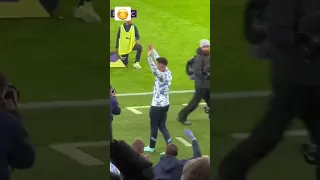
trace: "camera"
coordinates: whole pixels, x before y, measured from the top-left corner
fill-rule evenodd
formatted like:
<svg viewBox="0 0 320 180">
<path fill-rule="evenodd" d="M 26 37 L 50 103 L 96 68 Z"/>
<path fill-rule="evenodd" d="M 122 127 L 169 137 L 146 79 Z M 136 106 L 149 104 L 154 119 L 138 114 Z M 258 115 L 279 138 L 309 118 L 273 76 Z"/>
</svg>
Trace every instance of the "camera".
<svg viewBox="0 0 320 180">
<path fill-rule="evenodd" d="M 116 89 L 112 87 L 111 83 L 110 86 L 110 94 L 115 94 L 116 93 Z"/>
<path fill-rule="evenodd" d="M 210 81 L 210 73 L 204 72 L 202 72 L 202 77 L 203 75 L 204 79 L 208 81 L 209 79 Z"/>
<path fill-rule="evenodd" d="M 115 94 L 116 93 L 116 89 L 115 88 L 111 88 L 110 92 L 112 93 L 110 94 Z"/>
<path fill-rule="evenodd" d="M 204 77 L 206 81 L 209 81 L 210 79 L 210 65 L 208 65 L 204 67 L 202 72 L 202 76 Z"/>
<path fill-rule="evenodd" d="M 4 98 L 6 100 L 11 100 L 9 99 L 15 100 L 19 100 L 20 96 L 20 92 L 17 89 L 13 84 L 8 83 L 5 89 L 4 88 L 5 93 Z"/>
<path fill-rule="evenodd" d="M 302 144 L 301 147 L 301 152 L 306 162 L 311 165 L 316 166 L 320 166 L 320 147 L 314 144 Z"/>
</svg>

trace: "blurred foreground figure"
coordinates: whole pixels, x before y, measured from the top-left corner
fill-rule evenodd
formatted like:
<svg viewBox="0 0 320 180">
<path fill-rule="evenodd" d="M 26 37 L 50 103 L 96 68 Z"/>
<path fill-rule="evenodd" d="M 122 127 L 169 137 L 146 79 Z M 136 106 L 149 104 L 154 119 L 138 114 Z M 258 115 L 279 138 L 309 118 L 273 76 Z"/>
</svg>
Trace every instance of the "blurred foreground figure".
<svg viewBox="0 0 320 180">
<path fill-rule="evenodd" d="M 123 180 L 154 180 L 154 174 L 152 165 L 153 165 L 149 160 L 139 153 L 138 153 L 128 144 L 124 141 L 120 140 L 112 140 L 110 146 L 110 159 L 112 159 L 112 164 L 113 164 L 118 168 L 121 173 L 123 177 Z"/>
<path fill-rule="evenodd" d="M 10 180 L 10 173 L 15 169 L 28 169 L 32 167 L 34 163 L 35 159 L 35 151 L 32 145 L 29 140 L 28 134 L 25 127 L 24 127 L 22 119 L 18 111 L 18 107 L 17 105 L 19 97 L 19 93 L 16 88 L 12 85 L 8 83 L 4 75 L 0 73 L 0 180 Z"/>
<path fill-rule="evenodd" d="M 93 8 L 93 6 L 91 0 L 79 0 L 79 2 L 75 10 L 74 17 L 90 23 L 99 22 L 101 21 L 101 19 L 98 14 L 97 14 Z M 55 17 L 60 19 L 64 17 L 59 16 L 56 14 L 56 10 L 58 6 L 59 0 L 39 0 L 42 5 L 51 16 L 51 17 Z"/>
<path fill-rule="evenodd" d="M 320 134 L 320 50 L 319 38 L 320 33 L 320 1 L 314 0 L 250 0 L 247 4 L 247 8 L 245 12 L 245 32 L 246 38 L 255 52 L 253 52 L 258 58 L 269 59 L 271 70 L 271 77 L 272 93 L 268 108 L 263 118 L 256 126 L 249 137 L 228 153 L 220 165 L 218 171 L 218 180 L 245 180 L 252 167 L 256 164 L 276 147 L 281 140 L 285 131 L 291 124 L 294 118 L 300 117 L 309 133 L 311 141 L 314 147 L 312 153 L 307 154 L 314 158 L 319 157 Z M 315 162 L 311 164 L 316 165 L 316 179 L 320 180 L 320 169 Z"/>
<path fill-rule="evenodd" d="M 210 162 L 210 158 L 208 157 L 198 157 L 198 158 L 188 161 L 183 168 L 183 172 L 182 175 L 181 180 L 211 180 L 211 173 Z"/>
</svg>

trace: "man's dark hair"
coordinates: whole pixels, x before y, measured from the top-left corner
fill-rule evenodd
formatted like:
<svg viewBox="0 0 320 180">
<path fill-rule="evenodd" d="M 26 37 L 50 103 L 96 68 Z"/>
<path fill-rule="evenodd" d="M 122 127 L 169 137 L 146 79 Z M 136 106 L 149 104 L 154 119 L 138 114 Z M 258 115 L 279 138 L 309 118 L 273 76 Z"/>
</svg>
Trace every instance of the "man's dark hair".
<svg viewBox="0 0 320 180">
<path fill-rule="evenodd" d="M 167 66 L 168 64 L 168 60 L 167 59 L 163 57 L 160 57 L 156 59 L 157 63 L 163 64 Z"/>
<path fill-rule="evenodd" d="M 177 156 L 178 154 L 178 147 L 174 144 L 168 144 L 166 149 L 165 154 L 169 156 Z"/>
</svg>

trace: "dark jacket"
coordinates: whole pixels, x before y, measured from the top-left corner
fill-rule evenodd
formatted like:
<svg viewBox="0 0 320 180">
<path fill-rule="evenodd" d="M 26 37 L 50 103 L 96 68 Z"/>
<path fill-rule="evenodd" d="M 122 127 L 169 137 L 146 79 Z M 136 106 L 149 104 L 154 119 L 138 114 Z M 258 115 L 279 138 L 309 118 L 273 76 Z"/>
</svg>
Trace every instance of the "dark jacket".
<svg viewBox="0 0 320 180">
<path fill-rule="evenodd" d="M 202 156 L 201 155 L 200 148 L 198 142 L 195 140 L 192 141 L 193 153 L 193 157 L 189 159 L 178 160 L 176 156 L 165 156 L 161 157 L 159 162 L 154 167 L 155 176 L 156 176 L 155 180 L 180 180 L 181 178 L 184 165 L 191 159 L 197 158 Z"/>
<path fill-rule="evenodd" d="M 123 180 L 153 180 L 154 178 L 154 174 L 152 166 L 153 164 L 143 156 L 140 154 L 134 151 L 130 145 L 122 140 L 112 140 L 110 144 L 110 159 L 112 159 L 112 163 L 117 167 L 123 176 Z"/>
<path fill-rule="evenodd" d="M 29 140 L 27 133 L 20 117 L 15 114 L 10 113 L 6 112 L 0 112 L 0 180 L 9 180 L 10 173 L 10 169 L 27 169 L 32 167 L 34 163 L 35 159 L 35 151 Z"/>
<path fill-rule="evenodd" d="M 113 120 L 113 116 L 116 115 L 120 115 L 121 111 L 121 107 L 120 109 L 117 99 L 115 97 L 111 96 L 110 99 L 110 119 L 111 123 Z"/>
<path fill-rule="evenodd" d="M 195 79 L 194 77 L 195 83 L 195 87 L 198 88 L 210 88 L 210 80 L 207 80 L 203 75 L 204 69 L 206 66 L 210 66 L 210 55 L 207 56 L 203 55 L 200 48 L 197 49 L 197 54 L 195 58 L 194 62 L 192 66 L 192 70 L 193 68 Z M 211 72 L 207 72 L 205 73 L 209 73 Z"/>
<path fill-rule="evenodd" d="M 303 15 L 314 14 L 320 9 L 320 2 L 316 0 L 308 0 L 304 1 L 300 0 L 281 0 L 283 1 L 270 0 L 270 4 L 268 8 L 269 13 L 267 13 L 268 29 L 268 39 L 272 46 L 272 50 L 270 54 L 272 73 L 272 80 L 276 83 L 293 83 L 303 85 L 320 86 L 320 55 L 310 62 L 304 52 L 304 48 L 301 48 L 301 44 L 297 42 L 298 37 L 296 31 L 300 25 L 298 24 Z M 315 25 L 320 23 L 310 23 Z"/>
<path fill-rule="evenodd" d="M 243 27 L 244 29 L 243 33 L 245 38 L 249 44 L 249 49 L 254 58 L 259 59 L 268 59 L 268 52 L 270 48 L 270 44 L 267 40 L 267 31 L 266 14 L 266 10 L 269 4 L 269 0 L 248 0 L 245 6 L 244 15 L 243 14 L 244 19 L 244 23 Z"/>
<path fill-rule="evenodd" d="M 115 97 L 111 96 L 110 99 L 110 134 L 112 139 L 112 126 L 113 116 L 116 115 L 120 115 L 121 111 L 121 107 L 120 109 L 117 99 Z"/>
</svg>

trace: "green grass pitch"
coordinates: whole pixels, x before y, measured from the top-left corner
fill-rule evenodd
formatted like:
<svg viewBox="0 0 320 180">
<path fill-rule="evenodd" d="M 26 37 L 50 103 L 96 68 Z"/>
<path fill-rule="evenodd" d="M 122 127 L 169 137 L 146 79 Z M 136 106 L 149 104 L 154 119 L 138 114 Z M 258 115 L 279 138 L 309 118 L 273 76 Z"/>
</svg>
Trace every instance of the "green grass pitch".
<svg viewBox="0 0 320 180">
<path fill-rule="evenodd" d="M 149 42 L 153 43 L 160 55 L 167 57 L 173 74 L 172 91 L 189 90 L 193 88 L 193 83 L 187 79 L 184 70 L 186 61 L 194 55 L 200 39 L 207 38 L 212 40 L 212 92 L 219 93 L 258 90 L 268 90 L 268 71 L 267 62 L 254 60 L 249 55 L 241 30 L 243 1 L 230 1 L 218 0 L 213 2 L 192 0 L 187 2 L 174 0 L 169 3 L 141 0 L 134 1 L 124 0 L 120 2 L 112 0 L 110 6 L 130 6 L 138 11 L 138 18 L 133 20 L 141 32 L 141 42 L 144 48 L 141 60 L 142 69 L 127 68 L 111 69 L 110 79 L 112 84 L 120 94 L 144 92 L 152 92 L 153 78 L 146 60 L 146 47 Z M 71 13 L 76 3 L 75 0 L 61 1 L 60 11 L 66 18 L 65 20 L 33 19 L 0 20 L 1 25 L 0 32 L 0 68 L 22 92 L 22 102 L 62 100 L 85 100 L 106 98 L 108 94 L 108 54 L 106 45 L 109 38 L 106 29 L 110 28 L 110 51 L 114 50 L 116 32 L 120 23 L 111 20 L 111 24 L 85 24 L 72 18 Z M 67 180 L 74 179 L 83 180 L 92 179 L 103 180 L 107 179 L 109 149 L 107 145 L 109 121 L 107 105 L 96 107 L 77 107 L 48 109 L 23 109 L 22 113 L 31 138 L 37 149 L 37 160 L 34 168 L 26 171 L 15 171 L 12 175 L 14 180 L 32 179 L 37 180 Z M 214 99 L 212 104 L 213 118 L 210 123 L 201 107 L 191 114 L 190 119 L 193 123 L 191 127 L 200 143 L 203 154 L 210 154 L 214 171 L 226 152 L 240 140 L 229 137 L 233 133 L 247 133 L 261 116 L 267 103 L 266 97 L 244 97 L 235 98 Z M 255 169 L 248 179 L 252 180 L 313 179 L 312 168 L 306 165 L 298 151 L 300 143 L 306 137 L 288 137 L 284 143 Z M 141 138 L 148 144 L 149 133 L 148 122 L 148 108 L 135 108 L 141 113 L 137 114 L 131 111 L 126 107 L 149 106 L 152 98 L 149 94 L 142 96 L 120 96 L 119 101 L 124 113 L 114 119 L 114 134 L 116 138 L 125 139 L 130 143 L 136 138 Z M 183 134 L 184 127 L 176 122 L 177 113 L 190 98 L 192 93 L 171 94 L 171 104 L 168 122 L 168 126 L 173 138 L 180 137 L 187 139 Z M 84 164 L 82 156 L 72 158 L 52 148 L 51 144 L 69 143 L 67 149 L 78 147 L 78 149 L 90 156 L 90 166 Z M 109 17 L 106 1 L 95 1 L 95 7 L 105 22 Z M 174 138 L 175 143 L 180 147 L 180 158 L 191 156 L 191 148 Z M 156 153 L 151 154 L 152 161 L 156 162 L 165 146 L 160 133 Z M 130 54 L 130 65 L 132 66 L 135 53 Z M 301 124 L 295 124 L 294 129 L 301 129 Z M 91 142 L 84 146 L 73 143 Z M 212 19 L 208 18 L 211 6 Z M 208 26 L 211 19 L 212 29 Z"/>
<path fill-rule="evenodd" d="M 108 43 L 108 34 L 106 30 L 110 27 L 107 23 L 93 24 L 87 24 L 74 19 L 72 15 L 77 2 L 76 0 L 61 1 L 59 10 L 60 14 L 65 16 L 65 20 L 41 19 L 0 19 L 1 26 L 0 31 L 0 68 L 8 77 L 11 82 L 17 85 L 21 93 L 23 103 L 27 102 L 61 100 L 84 100 L 98 98 L 107 98 L 107 90 L 109 86 L 106 79 L 108 75 L 108 53 L 105 48 Z M 14 180 L 32 179 L 37 180 L 54 180 L 58 179 L 65 180 L 76 179 L 80 180 L 95 179 L 108 179 L 108 168 L 109 146 L 91 147 L 78 148 L 95 158 L 104 161 L 104 165 L 94 165 L 90 166 L 81 164 L 67 156 L 50 147 L 51 144 L 59 144 L 64 143 L 108 141 L 108 135 L 109 119 L 107 106 L 94 107 L 45 109 L 21 109 L 22 113 L 31 138 L 36 147 L 37 154 L 35 166 L 29 170 L 17 170 L 11 174 Z M 94 4 L 97 10 L 102 17 L 104 22 L 110 18 L 107 9 L 107 1 L 96 1 Z"/>
<path fill-rule="evenodd" d="M 193 82 L 188 79 L 185 73 L 185 64 L 194 54 L 199 45 L 200 39 L 210 39 L 210 19 L 208 18 L 210 13 L 209 6 L 209 1 L 205 1 L 196 8 L 191 7 L 198 2 L 193 0 L 187 3 L 174 0 L 170 2 L 170 6 L 161 3 L 142 0 L 133 2 L 128 0 L 119 2 L 117 1 L 111 1 L 111 8 L 118 6 L 129 6 L 138 12 L 138 17 L 132 20 L 132 21 L 138 28 L 141 37 L 140 41 L 143 47 L 142 57 L 140 63 L 143 68 L 138 70 L 132 67 L 135 56 L 135 52 L 131 53 L 129 57 L 129 68 L 112 68 L 110 79 L 112 86 L 116 88 L 118 93 L 153 92 L 154 75 L 151 73 L 147 58 L 147 45 L 151 42 L 157 50 L 160 55 L 166 57 L 169 62 L 168 66 L 173 74 L 173 79 L 171 89 L 176 91 L 187 90 L 192 90 L 193 86 Z M 140 113 L 136 114 L 126 108 L 141 106 L 150 106 L 152 95 L 145 95 L 143 96 L 126 96 L 118 98 L 121 105 L 124 109 L 121 116 L 115 117 L 114 124 L 114 137 L 120 139 L 125 139 L 130 143 L 136 138 L 142 138 L 146 144 L 149 144 L 149 124 L 148 107 L 136 108 Z M 183 131 L 186 128 L 176 121 L 178 112 L 183 108 L 183 104 L 188 102 L 192 95 L 191 93 L 184 93 L 180 94 L 172 94 L 170 108 L 168 116 L 168 128 L 174 141 L 179 147 L 179 154 L 180 158 L 187 158 L 192 156 L 192 149 L 176 139 L 176 137 L 188 140 Z M 210 141 L 208 117 L 200 106 L 199 109 L 190 116 L 190 120 L 195 124 L 190 127 L 194 132 L 200 143 L 203 154 L 209 155 L 210 151 L 209 143 Z M 160 153 L 165 150 L 165 143 L 160 132 L 158 136 L 156 153 L 151 154 L 153 163 L 158 161 Z M 110 51 L 114 51 L 117 30 L 122 23 L 111 20 L 111 29 L 110 33 L 111 47 Z"/>
</svg>

